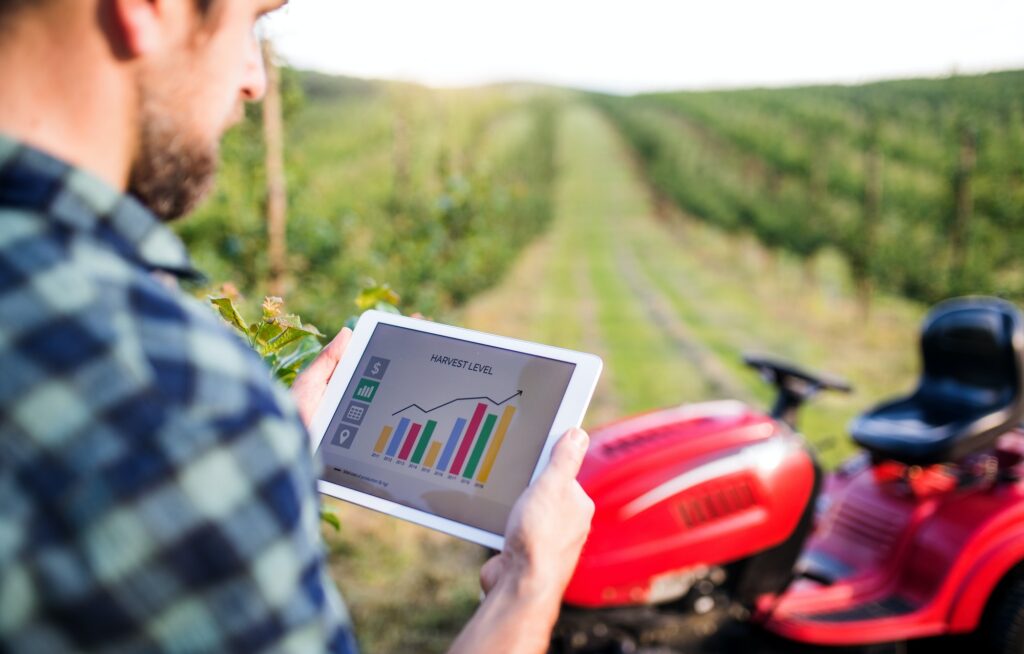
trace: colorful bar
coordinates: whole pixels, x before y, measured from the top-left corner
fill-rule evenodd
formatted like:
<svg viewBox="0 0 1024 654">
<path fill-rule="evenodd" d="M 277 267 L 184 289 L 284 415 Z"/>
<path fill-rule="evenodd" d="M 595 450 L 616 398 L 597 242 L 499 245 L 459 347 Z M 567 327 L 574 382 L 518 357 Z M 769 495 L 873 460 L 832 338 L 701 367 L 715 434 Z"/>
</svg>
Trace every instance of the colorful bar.
<svg viewBox="0 0 1024 654">
<path fill-rule="evenodd" d="M 441 443 L 436 441 L 430 445 L 424 465 L 425 468 L 433 468 L 441 449 Z"/>
<path fill-rule="evenodd" d="M 459 475 L 469 451 L 487 407 L 484 403 L 478 404 L 470 422 L 465 437 L 460 445 L 453 464 L 449 472 L 455 475 Z"/>
<path fill-rule="evenodd" d="M 382 431 L 380 436 L 375 446 L 374 451 L 378 454 L 383 454 L 386 445 L 393 431 L 393 427 L 387 425 Z"/>
<path fill-rule="evenodd" d="M 475 473 L 481 457 L 486 447 L 488 441 L 492 433 L 498 416 L 492 414 L 488 414 L 485 421 L 481 435 L 475 446 L 463 476 L 466 478 L 472 478 Z"/>
<path fill-rule="evenodd" d="M 405 432 L 411 422 L 406 418 L 402 418 L 387 449 L 386 456 L 393 457 L 398 453 L 398 450 Z"/>
<path fill-rule="evenodd" d="M 508 406 L 505 410 L 499 423 L 497 431 L 486 456 L 483 463 L 478 479 L 479 483 L 486 483 L 488 480 L 512 419 L 516 411 L 516 407 Z"/>
<path fill-rule="evenodd" d="M 419 423 L 414 423 L 411 428 L 399 455 L 399 460 L 407 460 L 422 427 Z"/>
<path fill-rule="evenodd" d="M 437 422 L 432 420 L 427 422 L 426 426 L 413 455 L 412 462 L 419 465 L 433 434 Z"/>
<path fill-rule="evenodd" d="M 466 420 L 462 418 L 458 418 L 454 427 L 444 448 L 440 463 L 438 467 L 441 470 L 446 470 L 454 452 L 460 436 L 466 425 Z"/>
</svg>

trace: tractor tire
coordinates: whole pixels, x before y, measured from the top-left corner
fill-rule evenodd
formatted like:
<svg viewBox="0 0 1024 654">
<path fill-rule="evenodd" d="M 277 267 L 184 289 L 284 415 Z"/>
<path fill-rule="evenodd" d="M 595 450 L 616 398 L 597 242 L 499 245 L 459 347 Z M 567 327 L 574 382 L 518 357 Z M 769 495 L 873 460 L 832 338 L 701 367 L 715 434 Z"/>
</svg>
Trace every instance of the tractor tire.
<svg viewBox="0 0 1024 654">
<path fill-rule="evenodd" d="M 996 604 L 992 606 L 991 621 L 989 625 L 990 630 L 987 636 L 991 654 L 1024 654 L 1024 575 L 1017 575 L 996 600 Z"/>
</svg>

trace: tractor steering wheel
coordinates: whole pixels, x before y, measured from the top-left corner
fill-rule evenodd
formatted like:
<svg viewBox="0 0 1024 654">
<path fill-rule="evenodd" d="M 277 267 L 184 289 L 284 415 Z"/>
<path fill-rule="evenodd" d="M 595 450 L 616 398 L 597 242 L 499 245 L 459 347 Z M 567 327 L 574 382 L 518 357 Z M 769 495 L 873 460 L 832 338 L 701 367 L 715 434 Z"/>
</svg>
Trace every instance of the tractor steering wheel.
<svg viewBox="0 0 1024 654">
<path fill-rule="evenodd" d="M 820 392 L 828 390 L 846 393 L 851 393 L 854 389 L 847 381 L 837 376 L 825 373 L 811 373 L 787 362 L 763 355 L 745 354 L 743 358 L 744 363 L 759 372 L 764 380 L 778 388 L 778 395 L 771 413 L 772 417 L 782 421 L 795 428 L 796 414 L 802 404 Z"/>
</svg>

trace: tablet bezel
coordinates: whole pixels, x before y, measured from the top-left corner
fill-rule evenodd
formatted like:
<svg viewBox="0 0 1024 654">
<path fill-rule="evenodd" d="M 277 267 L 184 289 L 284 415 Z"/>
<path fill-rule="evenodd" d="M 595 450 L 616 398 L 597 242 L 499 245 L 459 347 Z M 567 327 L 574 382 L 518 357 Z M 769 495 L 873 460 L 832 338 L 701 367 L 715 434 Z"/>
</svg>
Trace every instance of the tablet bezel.
<svg viewBox="0 0 1024 654">
<path fill-rule="evenodd" d="M 599 356 L 439 323 L 373 310 L 369 310 L 360 317 L 348 346 L 329 382 L 309 429 L 312 453 L 316 453 L 375 330 L 381 323 L 431 334 L 576 364 L 574 370 L 530 479 L 531 484 L 547 465 L 553 445 L 570 428 L 579 427 L 593 395 L 603 364 Z M 504 536 L 330 482 L 318 478 L 318 489 L 321 493 L 381 512 L 497 550 L 504 549 Z"/>
</svg>

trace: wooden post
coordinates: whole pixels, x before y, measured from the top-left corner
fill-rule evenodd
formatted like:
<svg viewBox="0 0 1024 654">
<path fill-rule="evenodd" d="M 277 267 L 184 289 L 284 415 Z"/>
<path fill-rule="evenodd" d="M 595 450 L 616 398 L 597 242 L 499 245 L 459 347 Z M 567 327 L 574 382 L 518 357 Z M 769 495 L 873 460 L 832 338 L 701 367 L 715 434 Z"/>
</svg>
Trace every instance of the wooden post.
<svg viewBox="0 0 1024 654">
<path fill-rule="evenodd" d="M 265 162 L 267 193 L 266 211 L 269 273 L 268 294 L 284 298 L 286 289 L 287 259 L 286 224 L 287 220 L 287 193 L 284 166 L 284 130 L 279 68 L 274 60 L 273 44 L 265 38 L 262 42 L 262 52 L 266 68 L 267 88 L 263 104 L 263 121 L 265 144 Z"/>
</svg>

